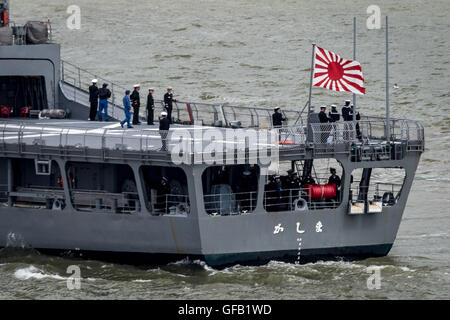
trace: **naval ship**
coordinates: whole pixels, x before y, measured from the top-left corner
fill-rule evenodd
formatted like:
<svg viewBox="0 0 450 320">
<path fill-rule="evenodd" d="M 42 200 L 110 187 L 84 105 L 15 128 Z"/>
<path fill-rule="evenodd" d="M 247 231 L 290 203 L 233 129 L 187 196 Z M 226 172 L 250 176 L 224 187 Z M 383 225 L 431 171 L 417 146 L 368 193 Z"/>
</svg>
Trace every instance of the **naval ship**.
<svg viewBox="0 0 450 320">
<path fill-rule="evenodd" d="M 145 264 L 156 264 L 185 259 L 202 260 L 213 267 L 241 264 L 263 264 L 273 260 L 297 263 L 336 259 L 356 259 L 387 255 L 393 245 L 421 155 L 424 150 L 424 129 L 419 121 L 378 117 L 363 117 L 357 121 L 319 123 L 317 113 L 308 114 L 302 111 L 281 111 L 285 119 L 282 127 L 272 127 L 272 109 L 178 101 L 173 104 L 173 119 L 167 151 L 161 149 L 161 137 L 157 126 L 140 125 L 132 129 L 121 128 L 117 120 L 123 118 L 122 98 L 126 88 L 61 59 L 60 45 L 53 42 L 50 21 L 32 21 L 20 26 L 9 20 L 8 1 L 0 0 L 0 247 L 8 247 L 19 239 L 22 245 L 48 254 L 64 254 Z M 88 86 L 94 78 L 110 84 L 109 112 L 111 122 L 87 121 L 89 110 Z M 295 181 L 295 173 L 303 183 L 294 188 L 270 189 L 275 182 Z M 327 183 L 331 165 L 341 179 L 339 185 Z M 155 100 L 156 114 L 164 109 L 164 101 Z M 263 148 L 267 158 L 257 156 Z M 214 139 L 215 148 L 207 148 Z M 162 183 L 166 191 L 160 192 Z"/>
</svg>

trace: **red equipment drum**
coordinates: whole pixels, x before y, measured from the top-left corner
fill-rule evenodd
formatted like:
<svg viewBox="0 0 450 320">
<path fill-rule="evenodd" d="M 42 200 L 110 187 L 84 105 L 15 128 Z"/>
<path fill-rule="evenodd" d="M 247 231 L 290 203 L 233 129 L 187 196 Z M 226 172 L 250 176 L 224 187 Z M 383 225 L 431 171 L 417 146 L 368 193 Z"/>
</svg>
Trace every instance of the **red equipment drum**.
<svg viewBox="0 0 450 320">
<path fill-rule="evenodd" d="M 309 189 L 309 196 L 311 200 L 322 199 L 331 199 L 336 197 L 336 185 L 334 184 L 326 184 L 324 185 L 307 185 L 304 187 Z"/>
</svg>

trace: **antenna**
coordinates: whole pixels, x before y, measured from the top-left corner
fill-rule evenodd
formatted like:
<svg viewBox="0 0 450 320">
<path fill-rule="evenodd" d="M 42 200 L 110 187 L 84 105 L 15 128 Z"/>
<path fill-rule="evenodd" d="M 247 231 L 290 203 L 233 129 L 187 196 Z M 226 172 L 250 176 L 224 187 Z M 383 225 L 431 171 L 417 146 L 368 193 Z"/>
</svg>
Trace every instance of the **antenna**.
<svg viewBox="0 0 450 320">
<path fill-rule="evenodd" d="M 356 17 L 353 17 L 353 60 L 356 61 Z M 353 114 L 352 119 L 353 123 L 353 127 L 356 128 L 356 95 L 357 94 L 353 93 Z"/>
<path fill-rule="evenodd" d="M 308 132 L 307 137 L 308 141 L 312 141 L 309 139 L 312 138 L 312 131 L 310 135 L 310 119 L 312 111 L 311 109 L 312 89 L 313 75 L 314 71 L 314 67 L 315 49 L 316 45 L 314 42 L 312 45 L 312 57 L 311 64 L 310 83 L 309 92 L 308 107 L 307 124 L 307 128 Z"/>
<path fill-rule="evenodd" d="M 386 46 L 386 133 L 385 131 L 387 141 L 390 141 L 390 113 L 389 92 L 389 61 L 388 48 L 389 50 L 388 43 L 388 16 L 386 16 L 386 28 L 385 32 Z"/>
</svg>

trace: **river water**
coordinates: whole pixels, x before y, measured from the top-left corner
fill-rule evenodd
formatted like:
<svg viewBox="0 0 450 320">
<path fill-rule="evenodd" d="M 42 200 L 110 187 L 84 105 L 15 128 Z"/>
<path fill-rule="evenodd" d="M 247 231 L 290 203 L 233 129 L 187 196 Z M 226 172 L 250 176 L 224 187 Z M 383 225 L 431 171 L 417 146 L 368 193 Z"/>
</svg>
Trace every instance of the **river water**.
<svg viewBox="0 0 450 320">
<path fill-rule="evenodd" d="M 426 150 L 422 157 L 395 244 L 388 256 L 356 262 L 321 262 L 303 265 L 297 265 L 274 262 L 258 267 L 235 266 L 219 271 L 210 268 L 200 261 L 183 261 L 155 268 L 147 268 L 41 255 L 37 252 L 5 249 L 0 254 L 0 298 L 11 299 L 87 298 L 92 299 L 226 299 L 314 299 L 318 298 L 419 299 L 450 298 L 450 162 L 449 158 L 450 140 L 450 2 L 446 0 L 427 2 L 413 0 L 400 2 L 383 0 L 376 3 L 380 8 L 382 16 L 389 15 L 390 27 L 390 71 L 392 116 L 421 120 L 425 126 Z M 312 41 L 347 58 L 352 58 L 352 17 L 357 16 L 357 60 L 362 63 L 367 94 L 358 98 L 358 107 L 363 115 L 382 115 L 385 111 L 384 19 L 380 30 L 366 29 L 367 8 L 373 1 L 285 1 L 262 0 L 237 1 L 179 0 L 174 2 L 137 0 L 130 2 L 114 0 L 12 0 L 10 18 L 20 24 L 28 20 L 51 18 L 55 40 L 62 44 L 62 58 L 94 73 L 128 87 L 139 82 L 143 88 L 154 87 L 156 97 L 161 98 L 168 84 L 174 88 L 175 96 L 182 99 L 292 109 L 301 108 L 307 100 Z M 351 95 L 313 88 L 313 105 L 341 103 Z M 82 273 L 81 290 L 68 290 L 66 268 L 72 264 L 80 265 Z M 77 4 L 81 10 L 81 30 L 69 30 L 66 25 L 67 6 Z M 378 266 L 381 274 L 381 288 L 376 291 L 367 289 L 367 266 Z"/>
</svg>

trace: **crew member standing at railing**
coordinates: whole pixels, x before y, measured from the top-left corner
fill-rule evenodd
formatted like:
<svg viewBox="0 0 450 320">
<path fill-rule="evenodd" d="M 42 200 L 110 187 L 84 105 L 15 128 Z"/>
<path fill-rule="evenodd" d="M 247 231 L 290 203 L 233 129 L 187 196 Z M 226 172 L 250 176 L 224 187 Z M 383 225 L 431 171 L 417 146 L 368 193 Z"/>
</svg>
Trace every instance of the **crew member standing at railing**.
<svg viewBox="0 0 450 320">
<path fill-rule="evenodd" d="M 329 121 L 329 119 L 327 115 L 326 114 L 326 106 L 324 105 L 320 107 L 320 111 L 318 115 L 320 123 L 328 123 Z"/>
<path fill-rule="evenodd" d="M 163 112 L 165 111 L 161 112 L 161 117 L 159 121 L 159 132 L 161 137 L 162 145 L 161 151 L 167 151 L 167 138 L 170 127 L 170 123 L 168 118 L 167 117 L 167 112 Z"/>
<path fill-rule="evenodd" d="M 130 123 L 131 115 L 130 110 L 131 112 L 131 105 L 129 96 L 130 94 L 130 90 L 126 90 L 125 93 L 125 95 L 123 99 L 124 111 L 125 115 L 125 119 L 120 122 L 122 128 L 125 123 L 127 123 L 127 127 L 129 128 L 133 128 Z"/>
<path fill-rule="evenodd" d="M 348 114 L 349 116 L 350 108 L 350 103 L 351 101 L 349 100 L 345 100 L 345 104 L 343 108 L 342 109 L 342 115 L 343 121 L 348 121 L 349 119 Z"/>
<path fill-rule="evenodd" d="M 328 180 L 328 184 L 332 184 L 336 185 L 337 188 L 339 188 L 341 184 L 341 180 L 339 176 L 336 173 L 336 169 L 334 168 L 330 168 L 330 171 L 331 175 Z"/>
<path fill-rule="evenodd" d="M 153 125 L 154 117 L 154 108 L 155 110 L 153 95 L 154 90 L 153 88 L 149 88 L 149 93 L 147 97 L 147 107 L 146 105 L 147 111 L 147 124 L 149 125 Z"/>
<path fill-rule="evenodd" d="M 318 115 L 320 123 L 323 124 L 320 126 L 321 132 L 321 143 L 326 143 L 328 138 L 330 134 L 330 129 L 331 129 L 329 125 L 326 125 L 329 121 L 330 120 L 327 115 L 326 112 L 326 105 L 325 107 L 324 105 L 320 107 L 320 111 Z"/>
<path fill-rule="evenodd" d="M 98 79 L 94 79 L 92 80 L 92 84 L 93 85 L 89 86 L 89 95 L 90 109 L 89 120 L 91 121 L 95 121 L 96 115 L 98 111 L 98 106 L 99 90 L 97 86 Z"/>
<path fill-rule="evenodd" d="M 140 125 L 141 123 L 139 120 L 140 97 L 139 95 L 140 85 L 135 83 L 133 92 L 130 97 L 132 108 L 133 106 L 133 122 L 132 120 L 133 125 Z"/>
<path fill-rule="evenodd" d="M 356 131 L 357 137 L 360 141 L 362 139 L 362 135 L 360 129 L 359 123 L 356 123 Z M 352 103 L 350 109 L 348 116 L 349 117 L 349 121 L 353 121 L 353 119 L 354 107 Z M 361 120 L 361 117 L 359 112 L 357 111 L 356 110 L 355 119 L 357 121 Z"/>
<path fill-rule="evenodd" d="M 316 183 L 313 177 L 312 178 L 312 174 L 313 173 L 309 172 L 306 178 L 302 181 L 302 185 L 303 187 L 307 185 L 316 185 Z"/>
<path fill-rule="evenodd" d="M 341 185 L 341 181 L 340 177 L 336 174 L 336 169 L 334 168 L 330 168 L 330 171 L 331 175 L 328 180 L 328 184 L 337 186 L 336 187 L 336 196 L 335 200 L 338 201 L 339 201 L 340 197 L 339 190 Z"/>
<path fill-rule="evenodd" d="M 282 115 L 281 111 L 279 107 L 276 107 L 272 116 L 272 121 L 274 129 L 275 128 L 281 128 L 282 126 L 282 122 L 286 120 Z M 281 141 L 281 129 L 279 129 L 278 138 L 279 141 Z"/>
<path fill-rule="evenodd" d="M 343 108 L 342 109 L 342 117 L 344 122 L 352 120 L 349 116 L 350 108 L 350 100 L 345 100 L 345 104 Z M 347 124 L 344 123 L 344 140 L 347 141 L 349 140 L 350 136 L 349 131 L 351 130 L 351 126 Z"/>
<path fill-rule="evenodd" d="M 104 111 L 104 120 L 108 122 L 108 100 L 111 96 L 111 91 L 107 88 L 108 84 L 107 83 L 103 83 L 102 87 L 99 91 L 99 96 L 100 102 L 99 100 L 98 119 L 100 121 L 102 121 L 103 117 L 102 116 L 102 111 Z"/>
<path fill-rule="evenodd" d="M 269 179 L 269 183 L 265 185 L 265 207 L 268 212 L 280 211 L 281 193 L 282 189 L 281 185 L 280 176 L 270 176 Z"/>
<path fill-rule="evenodd" d="M 169 196 L 171 192 L 171 190 L 169 182 L 167 178 L 163 176 L 157 189 L 157 199 L 155 207 L 156 208 L 154 209 L 161 210 L 165 213 L 167 213 L 170 206 L 168 199 Z"/>
<path fill-rule="evenodd" d="M 285 181 L 284 186 L 285 189 L 287 194 L 288 200 L 288 204 L 289 204 L 288 208 L 292 210 L 292 206 L 293 200 L 294 200 L 298 197 L 299 193 L 300 185 L 300 180 L 296 171 L 295 173 L 293 169 L 289 169 L 291 170 L 288 170 L 288 176 Z"/>
<path fill-rule="evenodd" d="M 274 109 L 274 112 L 272 116 L 273 127 L 277 128 L 282 127 L 282 122 L 287 120 L 283 117 L 283 116 L 279 107 L 278 107 Z"/>
<path fill-rule="evenodd" d="M 329 116 L 330 122 L 336 122 L 340 120 L 340 115 L 338 111 L 336 109 L 336 105 L 332 104 L 331 106 L 331 110 L 328 115 Z"/>
<path fill-rule="evenodd" d="M 164 102 L 168 118 L 170 124 L 172 124 L 173 120 L 172 118 L 173 102 L 177 102 L 177 100 L 175 99 L 173 99 L 172 87 L 168 87 L 167 89 L 167 93 L 164 96 Z"/>
</svg>

